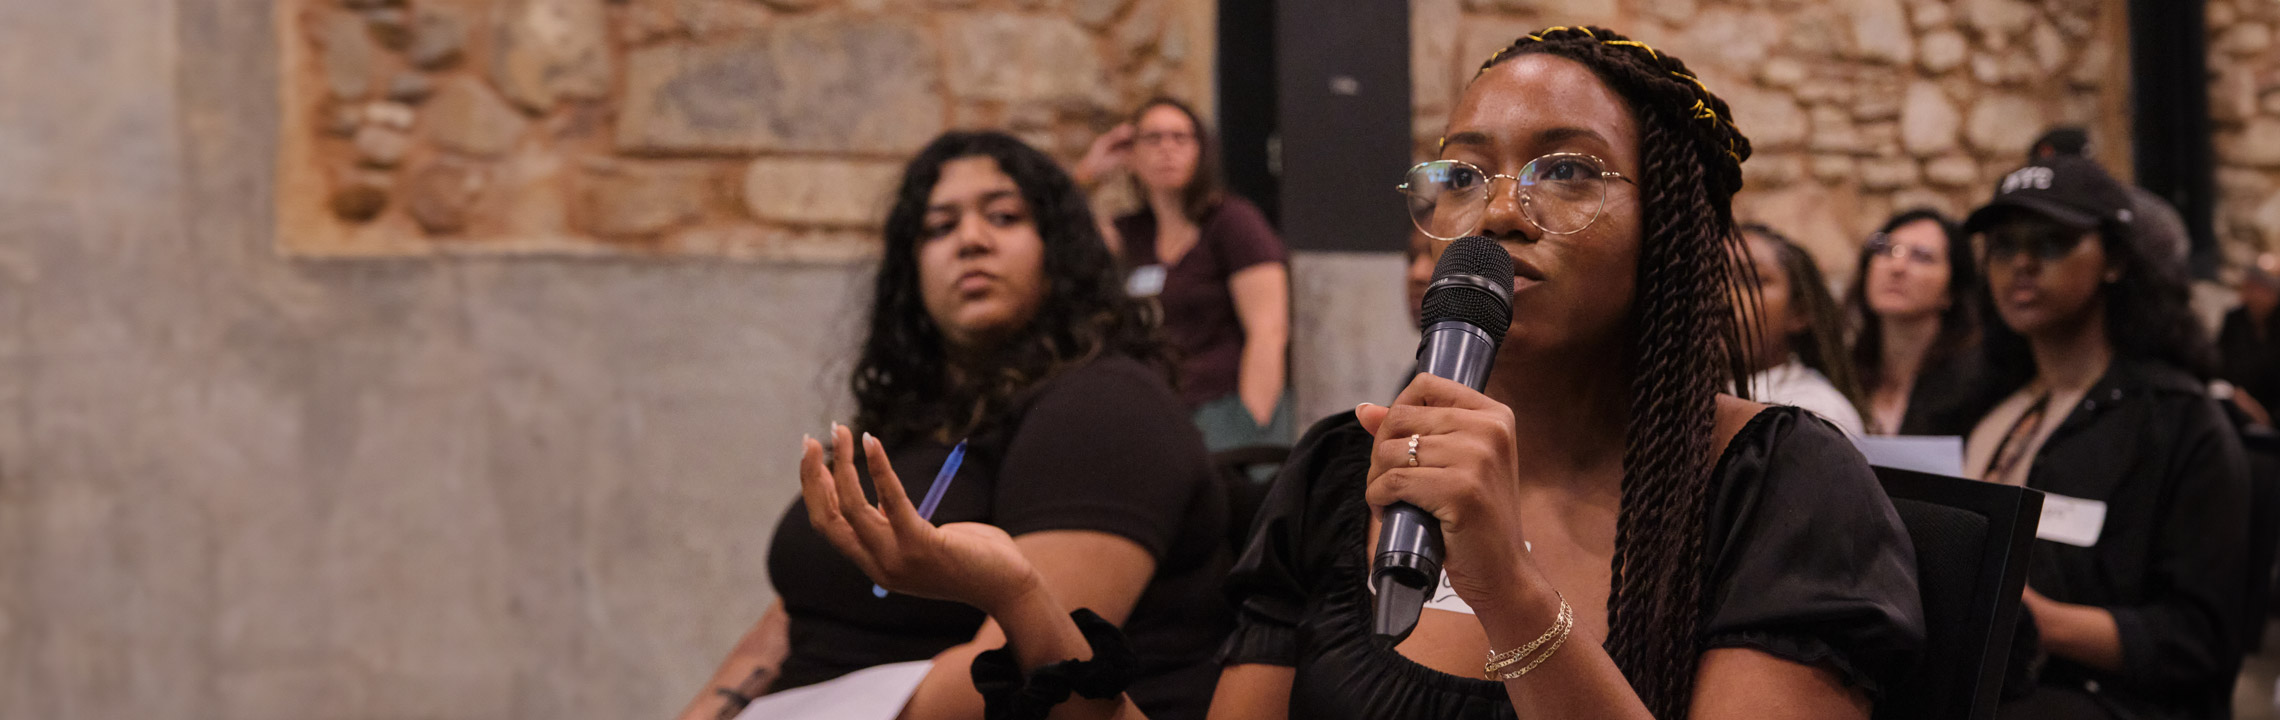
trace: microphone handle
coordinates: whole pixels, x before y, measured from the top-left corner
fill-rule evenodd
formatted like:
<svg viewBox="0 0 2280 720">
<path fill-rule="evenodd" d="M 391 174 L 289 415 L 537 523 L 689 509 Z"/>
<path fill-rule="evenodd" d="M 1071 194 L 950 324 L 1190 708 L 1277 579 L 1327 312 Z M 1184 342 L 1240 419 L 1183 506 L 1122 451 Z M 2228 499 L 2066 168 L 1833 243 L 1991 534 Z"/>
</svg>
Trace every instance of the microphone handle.
<svg viewBox="0 0 2280 720">
<path fill-rule="evenodd" d="M 1439 588 L 1443 542 L 1438 522 L 1419 507 L 1406 503 L 1393 503 L 1383 512 L 1371 579 L 1377 597 L 1372 632 L 1388 645 L 1397 644 L 1413 631 L 1424 602 Z M 1427 327 L 1420 344 L 1418 363 L 1421 372 L 1457 381 L 1477 391 L 1483 391 L 1497 343 L 1485 331 L 1462 321 L 1443 321 Z"/>
<path fill-rule="evenodd" d="M 1419 370 L 1424 373 L 1456 381 L 1478 392 L 1484 392 L 1486 380 L 1493 365 L 1497 342 L 1479 328 L 1463 321 L 1442 321 L 1426 328 L 1419 349 Z"/>
</svg>

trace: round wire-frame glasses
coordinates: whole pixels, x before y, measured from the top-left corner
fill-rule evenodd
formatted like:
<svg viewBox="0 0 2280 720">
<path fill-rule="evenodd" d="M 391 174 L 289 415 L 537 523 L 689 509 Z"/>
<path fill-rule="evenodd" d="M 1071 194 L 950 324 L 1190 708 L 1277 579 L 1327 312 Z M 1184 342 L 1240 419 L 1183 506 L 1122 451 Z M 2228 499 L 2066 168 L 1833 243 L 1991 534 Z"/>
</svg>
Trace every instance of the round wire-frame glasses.
<svg viewBox="0 0 2280 720">
<path fill-rule="evenodd" d="M 1452 240 L 1479 231 L 1491 198 L 1491 184 L 1498 178 L 1512 180 L 1522 214 L 1538 229 L 1550 235 L 1572 235 L 1590 226 L 1603 212 L 1609 178 L 1637 185 L 1630 177 L 1606 169 L 1606 162 L 1586 153 L 1560 153 L 1545 154 L 1524 165 L 1518 175 L 1490 174 L 1467 162 L 1456 160 L 1438 160 L 1421 163 L 1410 168 L 1398 190 L 1408 197 L 1410 216 L 1417 229 L 1438 240 Z"/>
</svg>

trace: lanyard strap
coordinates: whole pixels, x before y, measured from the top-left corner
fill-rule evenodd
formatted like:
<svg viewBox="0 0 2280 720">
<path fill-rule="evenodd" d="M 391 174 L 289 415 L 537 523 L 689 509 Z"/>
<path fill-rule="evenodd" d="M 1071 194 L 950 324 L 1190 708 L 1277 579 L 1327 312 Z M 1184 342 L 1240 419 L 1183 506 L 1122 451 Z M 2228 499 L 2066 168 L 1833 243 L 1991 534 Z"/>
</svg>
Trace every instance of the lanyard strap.
<svg viewBox="0 0 2280 720">
<path fill-rule="evenodd" d="M 2046 391 L 2037 398 L 2008 429 L 1994 451 L 1987 479 L 1998 482 L 2006 482 L 2010 472 L 2025 456 L 2034 434 L 2038 433 L 2053 393 Z M 2023 480 L 2018 485 L 2025 485 Z"/>
</svg>

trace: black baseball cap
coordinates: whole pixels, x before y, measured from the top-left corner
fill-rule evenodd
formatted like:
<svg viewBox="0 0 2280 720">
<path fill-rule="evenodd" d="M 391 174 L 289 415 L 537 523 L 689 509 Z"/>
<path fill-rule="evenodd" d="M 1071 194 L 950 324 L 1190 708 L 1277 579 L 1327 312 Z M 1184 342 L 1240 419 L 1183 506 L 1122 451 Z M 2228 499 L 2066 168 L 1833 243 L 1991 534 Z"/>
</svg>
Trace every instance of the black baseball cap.
<svg viewBox="0 0 2280 720">
<path fill-rule="evenodd" d="M 2057 126 L 2046 131 L 2031 146 L 2027 157 L 2031 161 L 2042 156 L 2059 155 L 2088 156 L 2090 139 L 2086 130 L 2078 126 Z"/>
<path fill-rule="evenodd" d="M 2064 225 L 2086 231 L 2100 228 L 2110 222 L 2127 227 L 2135 220 L 2132 199 L 2127 189 L 2108 174 L 2096 162 L 2080 156 L 2055 155 L 2038 159 L 2008 174 L 1998 183 L 1994 194 L 1987 204 L 1972 212 L 1963 223 L 1966 234 L 1983 232 L 2008 211 L 2023 209 L 2048 217 Z"/>
</svg>

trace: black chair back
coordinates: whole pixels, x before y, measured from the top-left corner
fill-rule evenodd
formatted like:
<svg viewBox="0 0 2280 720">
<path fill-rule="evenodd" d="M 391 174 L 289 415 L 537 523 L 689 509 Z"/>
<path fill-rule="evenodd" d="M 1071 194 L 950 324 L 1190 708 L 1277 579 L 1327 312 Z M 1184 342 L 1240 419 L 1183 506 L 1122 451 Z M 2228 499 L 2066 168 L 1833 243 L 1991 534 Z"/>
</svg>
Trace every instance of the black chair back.
<svg viewBox="0 0 2280 720">
<path fill-rule="evenodd" d="M 1901 686 L 1887 689 L 1873 716 L 1881 720 L 1984 720 L 1993 716 L 2004 681 L 2014 628 L 2019 615 L 2030 550 L 2039 521 L 2043 493 L 2027 489 L 1876 466 L 1875 471 L 1914 542 L 1927 635 L 1923 661 Z"/>
</svg>

